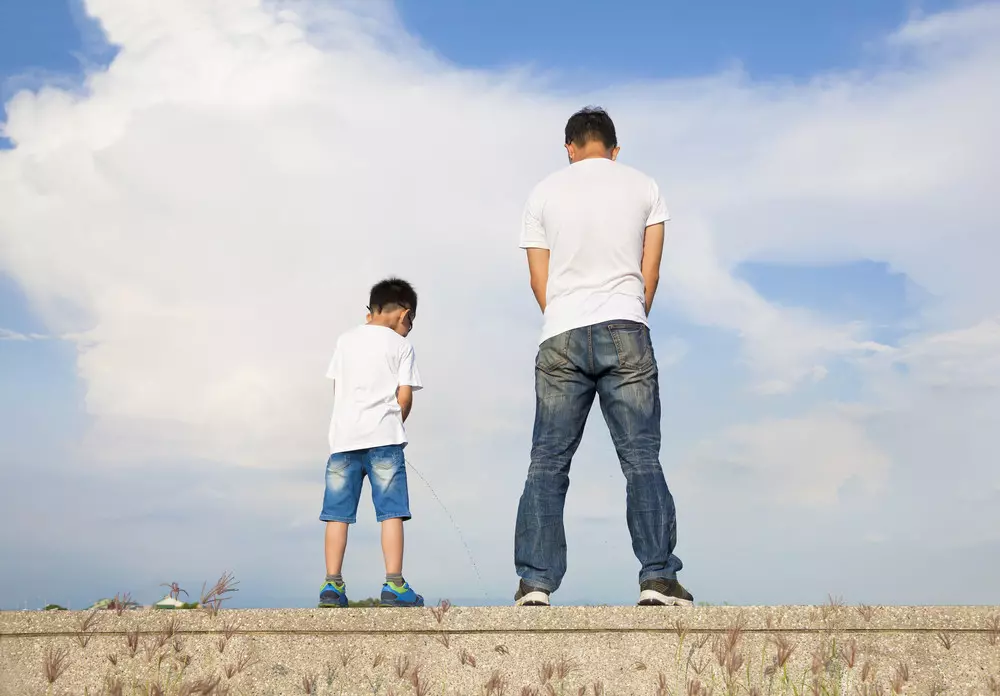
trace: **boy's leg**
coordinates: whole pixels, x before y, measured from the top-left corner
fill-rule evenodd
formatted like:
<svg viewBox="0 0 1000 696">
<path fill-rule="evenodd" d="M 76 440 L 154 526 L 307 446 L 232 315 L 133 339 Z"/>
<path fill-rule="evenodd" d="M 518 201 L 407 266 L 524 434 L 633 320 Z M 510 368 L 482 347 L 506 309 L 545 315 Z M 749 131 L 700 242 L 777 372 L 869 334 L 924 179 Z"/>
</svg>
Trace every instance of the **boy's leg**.
<svg viewBox="0 0 1000 696">
<path fill-rule="evenodd" d="M 349 525 L 355 522 L 363 478 L 363 466 L 356 452 L 333 453 L 327 462 L 323 506 L 320 519 L 326 522 L 325 539 L 324 545 L 327 579 L 321 591 L 319 606 L 324 607 L 339 607 L 348 606 L 344 582 L 336 582 L 341 573 L 347 540 Z"/>
<path fill-rule="evenodd" d="M 386 581 L 382 589 L 380 603 L 385 606 L 409 607 L 423 606 L 424 599 L 410 588 L 402 576 L 403 554 L 403 522 L 411 518 L 409 507 L 408 490 L 403 447 L 398 445 L 367 449 L 364 467 L 372 486 L 372 497 L 377 519 L 382 526 L 382 545 L 386 570 Z"/>
<path fill-rule="evenodd" d="M 558 589 L 565 573 L 567 551 L 563 515 L 571 460 L 580 443 L 588 415 L 595 396 L 595 384 L 589 365 L 589 328 L 585 327 L 560 334 L 542 343 L 536 356 L 535 379 L 536 404 L 529 469 L 517 512 L 514 545 L 515 569 L 522 582 L 515 601 L 534 603 L 535 589 L 549 594 Z"/>
<path fill-rule="evenodd" d="M 326 572 L 328 576 L 336 576 L 341 574 L 347 542 L 349 525 L 345 522 L 333 521 L 326 522 L 325 543 Z"/>
<path fill-rule="evenodd" d="M 381 522 L 381 541 L 385 564 L 386 577 L 395 576 L 401 576 L 402 572 L 404 541 L 403 520 L 399 518 L 391 518 Z"/>
</svg>

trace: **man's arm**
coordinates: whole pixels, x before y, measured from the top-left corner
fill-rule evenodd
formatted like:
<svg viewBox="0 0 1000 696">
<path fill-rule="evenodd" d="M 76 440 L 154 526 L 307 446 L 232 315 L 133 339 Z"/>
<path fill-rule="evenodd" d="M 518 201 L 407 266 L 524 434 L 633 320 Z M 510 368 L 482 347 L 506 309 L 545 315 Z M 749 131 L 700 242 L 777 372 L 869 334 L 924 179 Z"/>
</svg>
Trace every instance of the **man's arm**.
<svg viewBox="0 0 1000 696">
<path fill-rule="evenodd" d="M 530 285 L 536 300 L 543 314 L 546 307 L 546 293 L 549 269 L 550 250 L 542 248 L 526 248 L 530 279 Z"/>
<path fill-rule="evenodd" d="M 400 385 L 397 389 L 397 400 L 400 406 L 402 421 L 405 422 L 411 410 L 413 401 L 413 390 L 411 386 L 407 385 Z"/>
<path fill-rule="evenodd" d="M 659 274 L 665 235 L 665 224 L 661 222 L 645 228 L 641 272 L 644 281 L 645 293 L 645 307 L 647 316 L 650 311 L 659 281 Z"/>
</svg>

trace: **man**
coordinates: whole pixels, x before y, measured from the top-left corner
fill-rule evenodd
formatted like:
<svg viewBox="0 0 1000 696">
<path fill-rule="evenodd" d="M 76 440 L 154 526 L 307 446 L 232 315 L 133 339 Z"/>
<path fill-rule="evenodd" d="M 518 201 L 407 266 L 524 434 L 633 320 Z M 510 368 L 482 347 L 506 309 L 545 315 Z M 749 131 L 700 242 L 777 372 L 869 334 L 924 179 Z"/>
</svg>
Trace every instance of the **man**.
<svg viewBox="0 0 1000 696">
<path fill-rule="evenodd" d="M 614 124 L 603 109 L 586 108 L 571 116 L 565 127 L 565 145 L 571 166 L 545 178 L 531 193 L 524 211 L 520 247 L 526 249 L 532 290 L 545 318 L 535 368 L 536 408 L 529 470 L 518 510 L 515 534 L 515 567 L 521 580 L 514 599 L 517 605 L 549 605 L 549 595 L 558 589 L 566 570 L 566 544 L 563 516 L 571 460 L 580 442 L 592 403 L 597 394 L 626 479 L 628 524 L 634 552 L 641 564 L 639 605 L 693 605 L 693 597 L 675 579 L 683 563 L 672 553 L 676 544 L 675 507 L 659 462 L 660 418 L 658 371 L 646 321 L 658 283 L 667 210 L 654 180 L 636 170 L 615 162 L 619 151 Z"/>
</svg>

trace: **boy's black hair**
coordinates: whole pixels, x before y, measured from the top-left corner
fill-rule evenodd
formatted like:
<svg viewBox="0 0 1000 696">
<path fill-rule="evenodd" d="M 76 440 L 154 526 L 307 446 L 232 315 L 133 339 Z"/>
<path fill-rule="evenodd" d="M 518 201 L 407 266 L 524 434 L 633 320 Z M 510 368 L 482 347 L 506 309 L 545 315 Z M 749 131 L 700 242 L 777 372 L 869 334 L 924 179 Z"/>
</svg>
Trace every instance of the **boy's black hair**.
<svg viewBox="0 0 1000 696">
<path fill-rule="evenodd" d="M 390 309 L 394 306 L 409 309 L 415 316 L 417 307 L 417 295 L 410 283 L 398 278 L 390 277 L 375 284 L 370 290 L 369 311 L 374 312 Z"/>
<path fill-rule="evenodd" d="M 565 144 L 571 143 L 579 147 L 590 141 L 600 141 L 608 149 L 612 149 L 618 146 L 614 123 L 608 114 L 600 107 L 586 107 L 572 115 L 567 122 L 565 129 Z"/>
</svg>

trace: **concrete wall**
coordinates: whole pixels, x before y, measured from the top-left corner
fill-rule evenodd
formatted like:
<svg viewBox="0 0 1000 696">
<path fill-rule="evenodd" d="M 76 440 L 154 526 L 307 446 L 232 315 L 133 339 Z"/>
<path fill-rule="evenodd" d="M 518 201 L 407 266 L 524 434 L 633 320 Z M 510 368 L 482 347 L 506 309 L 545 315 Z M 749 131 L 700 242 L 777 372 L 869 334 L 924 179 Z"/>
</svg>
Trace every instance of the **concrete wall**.
<svg viewBox="0 0 1000 696">
<path fill-rule="evenodd" d="M 650 694 L 848 694 L 937 693 L 1000 696 L 1000 607 L 897 607 L 866 610 L 854 607 L 696 608 L 601 607 L 501 608 L 453 608 L 437 616 L 431 609 L 267 610 L 223 610 L 213 617 L 202 611 L 100 611 L 88 626 L 86 612 L 0 612 L 0 694 L 283 694 L 489 694 L 493 696 Z M 60 655 L 64 669 L 50 684 L 45 675 L 46 661 L 54 677 Z"/>
</svg>

